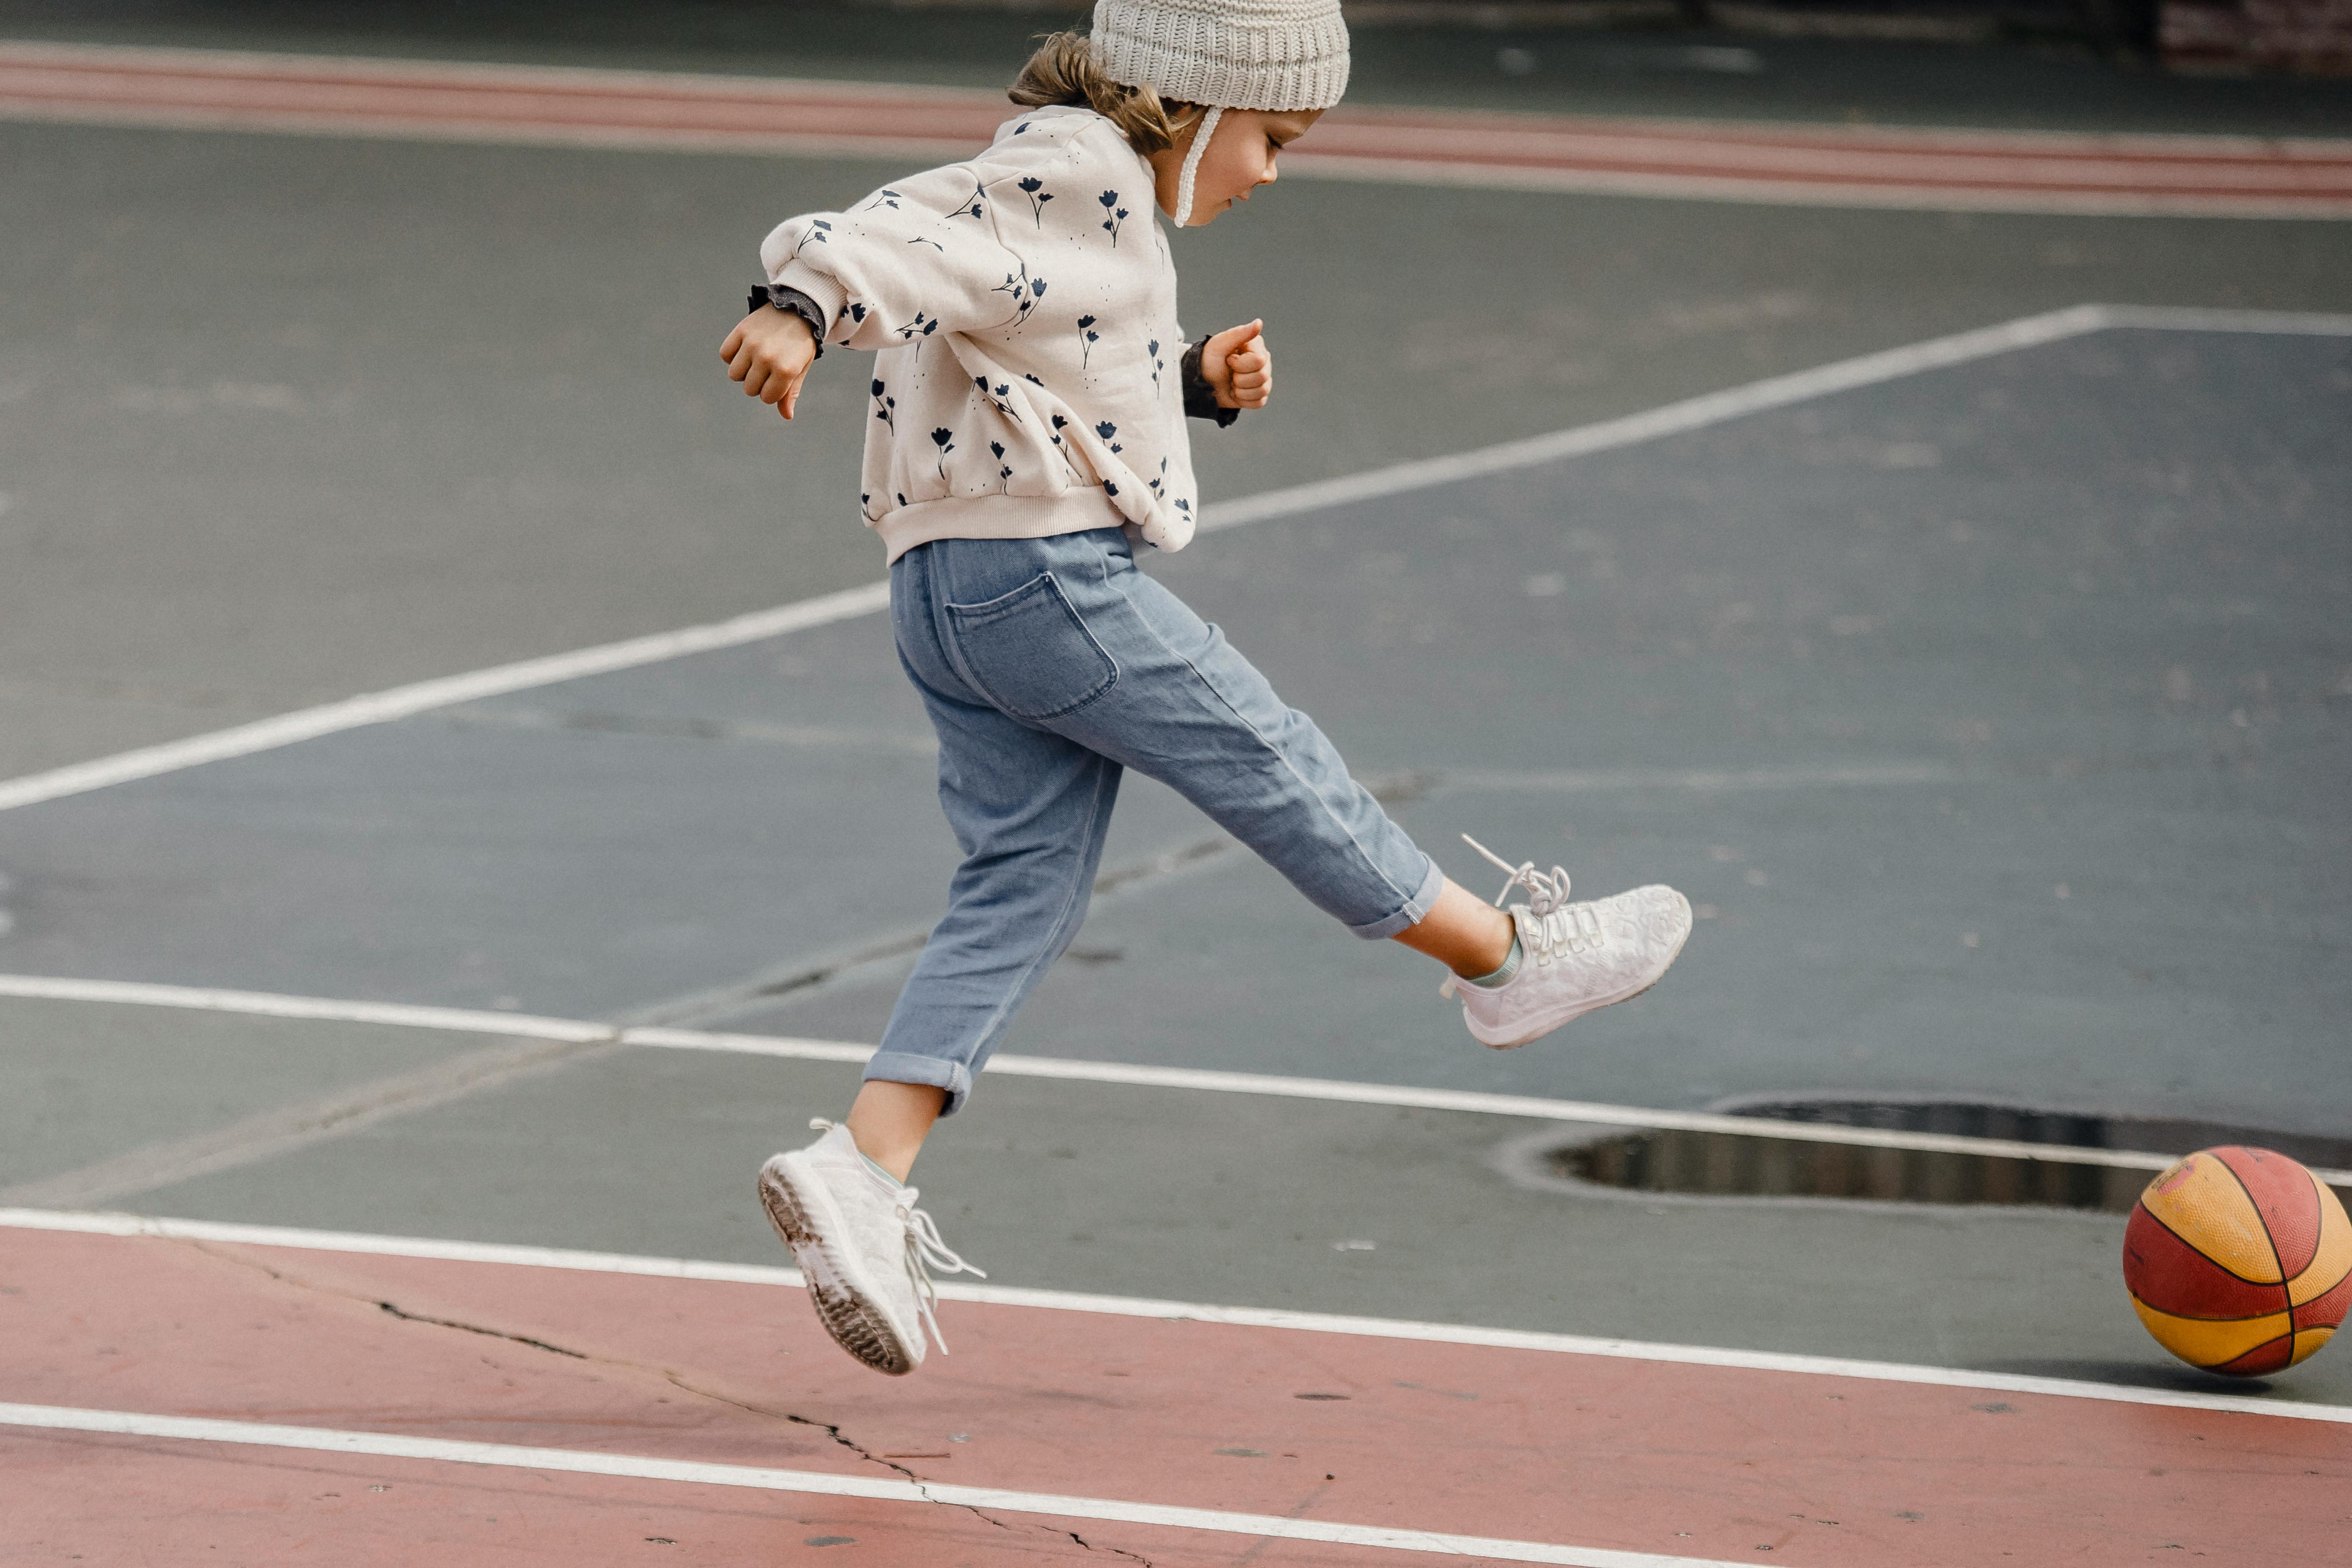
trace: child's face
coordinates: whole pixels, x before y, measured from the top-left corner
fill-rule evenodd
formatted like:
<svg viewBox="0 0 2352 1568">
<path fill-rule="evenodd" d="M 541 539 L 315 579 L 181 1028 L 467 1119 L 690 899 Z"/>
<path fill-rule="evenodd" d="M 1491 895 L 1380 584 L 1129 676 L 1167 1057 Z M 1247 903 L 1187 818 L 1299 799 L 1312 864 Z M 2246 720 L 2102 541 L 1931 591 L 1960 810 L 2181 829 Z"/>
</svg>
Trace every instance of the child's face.
<svg viewBox="0 0 2352 1568">
<path fill-rule="evenodd" d="M 1275 183 L 1279 149 L 1305 133 L 1321 115 L 1321 110 L 1276 112 L 1254 110 L 1227 110 L 1222 116 L 1196 172 L 1193 205 L 1188 226 L 1205 226 L 1237 201 L 1246 201 L 1256 187 Z M 1159 166 L 1158 194 L 1162 209 L 1173 216 L 1178 174 L 1190 138 L 1153 161 Z"/>
</svg>

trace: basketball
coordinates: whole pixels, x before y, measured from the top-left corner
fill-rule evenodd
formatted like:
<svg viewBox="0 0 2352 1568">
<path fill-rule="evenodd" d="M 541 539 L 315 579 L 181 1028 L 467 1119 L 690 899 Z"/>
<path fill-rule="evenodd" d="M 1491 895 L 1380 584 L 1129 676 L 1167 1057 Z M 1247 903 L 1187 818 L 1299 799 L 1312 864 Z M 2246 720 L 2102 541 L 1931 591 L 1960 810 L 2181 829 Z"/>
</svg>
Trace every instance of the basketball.
<svg viewBox="0 0 2352 1568">
<path fill-rule="evenodd" d="M 2302 1362 L 2326 1342 L 2352 1306 L 2352 1223 L 2337 1195 L 2294 1160 L 2270 1151 L 2229 1145 L 2191 1153 L 2155 1178 L 2133 1209 L 2125 1232 L 2124 1274 L 2136 1310 L 2151 1335 L 2170 1353 L 2200 1369 L 2242 1377 L 2267 1374 Z"/>
</svg>

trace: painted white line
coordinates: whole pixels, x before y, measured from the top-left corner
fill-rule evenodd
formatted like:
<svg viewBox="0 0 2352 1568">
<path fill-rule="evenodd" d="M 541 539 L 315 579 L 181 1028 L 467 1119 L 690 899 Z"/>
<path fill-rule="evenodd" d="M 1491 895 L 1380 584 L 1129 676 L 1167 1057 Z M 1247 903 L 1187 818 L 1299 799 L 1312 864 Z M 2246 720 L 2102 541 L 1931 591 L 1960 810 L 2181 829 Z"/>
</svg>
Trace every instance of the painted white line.
<svg viewBox="0 0 2352 1568">
<path fill-rule="evenodd" d="M 1973 212 L 2073 216 L 2337 221 L 2352 218 L 2352 200 L 2327 197 L 2163 191 L 2088 191 L 2000 185 L 1976 187 L 1874 180 L 1869 183 L 1460 162 L 1346 154 L 1300 150 L 1285 162 L 1283 176 L 1377 184 L 1792 206 L 1926 212 Z"/>
<path fill-rule="evenodd" d="M 1710 1132 L 1862 1147 L 2149 1171 L 2166 1170 L 2179 1157 L 2176 1153 L 2073 1146 L 1472 1091 L 1000 1053 L 983 1069 L 995 1075 L 1474 1113 L 1591 1125 Z M 651 1026 L 623 1026 L 547 1016 L 133 983 L 0 973 L 0 996 L 160 1007 L 548 1039 L 854 1064 L 866 1061 L 877 1047 L 862 1043 L 745 1035 Z M 2352 1188 L 2352 1172 L 2316 1167 L 2315 1173 L 2331 1185 Z"/>
<path fill-rule="evenodd" d="M 283 1247 L 291 1249 L 748 1284 L 800 1289 L 804 1284 L 801 1273 L 792 1268 L 513 1245 L 383 1236 L 247 1224 L 165 1218 L 115 1212 L 0 1207 L 0 1228 Z"/>
<path fill-rule="evenodd" d="M 89 125 L 136 130 L 212 132 L 323 137 L 361 141 L 530 147 L 567 150 L 877 160 L 934 164 L 967 158 L 984 137 L 719 132 L 641 127 L 519 123 L 502 121 L 452 118 L 425 121 L 404 117 L 278 110 L 217 109 L 164 104 L 46 102 L 0 94 L 0 121 Z"/>
<path fill-rule="evenodd" d="M 1438 458 L 1404 463 L 1349 477 L 1291 487 L 1207 508 L 1199 529 L 1211 531 L 1637 444 L 1818 397 L 2116 326 L 2335 335 L 2352 332 L 2352 317 L 2086 304 L 1727 389 L 1640 414 Z M 712 624 L 415 683 L 174 742 L 0 782 L 0 810 L 40 803 L 398 719 L 446 706 L 756 641 L 879 611 L 887 605 L 887 580 Z"/>
<path fill-rule="evenodd" d="M 1813 205 L 2238 217 L 2352 217 L 2352 170 L 2344 141 L 1708 122 L 1356 108 L 1343 112 L 1294 155 L 1300 177 Z M 1010 110 L 1002 96 L 986 90 L 409 60 L 0 42 L 0 118 L 132 126 L 736 154 L 826 154 L 932 161 L 960 159 L 985 142 Z"/>
<path fill-rule="evenodd" d="M 2115 328 L 2352 335 L 2352 316 L 2084 304 L 1763 380 L 1612 420 L 1459 453 L 1278 489 L 1208 508 L 1200 526 L 1204 532 L 1637 445 L 1824 396 Z"/>
<path fill-rule="evenodd" d="M 502 1012 L 325 998 L 224 989 L 31 975 L 0 974 L 0 996 L 148 1006 L 296 1019 L 305 1019 L 589 1043 L 619 1038 L 620 1030 L 612 1025 Z"/>
<path fill-rule="evenodd" d="M 2352 314 L 2118 305 L 2100 306 L 2110 328 L 2236 333 L 2326 336 L 2352 336 Z"/>
<path fill-rule="evenodd" d="M 1550 772 L 1447 770 L 1433 774 L 1441 788 L 1507 793 L 1574 793 L 1675 789 L 1706 792 L 1948 784 L 1962 776 L 1948 763 L 1931 760 L 1819 765 L 1770 765 L 1744 769 L 1615 769 Z"/>
<path fill-rule="evenodd" d="M 0 1426 L 247 1446 L 905 1502 L 1238 1535 L 1580 1568 L 1734 1568 L 1721 1560 L 1711 1560 L 986 1488 L 549 1448 L 326 1428 L 60 1406 L 0 1404 Z"/>
<path fill-rule="evenodd" d="M 2352 217 L 2352 200 L 2325 195 L 2154 190 L 2096 191 L 1991 184 L 1983 186 L 1675 173 L 1353 154 L 1301 150 L 1286 162 L 1286 177 L 1391 185 L 1826 208 L 2093 217 L 2340 222 Z M 0 121 L 93 126 L 606 152 L 893 161 L 915 165 L 969 158 L 986 135 L 725 130 L 362 113 L 349 110 L 178 104 L 139 100 L 50 100 L 0 92 Z"/>
<path fill-rule="evenodd" d="M 1400 464 L 1357 475 L 1298 485 L 1207 509 L 1200 526 L 1203 531 L 1234 527 L 1291 513 L 1383 497 L 1643 443 L 1809 400 L 2082 335 L 2109 325 L 2107 307 L 2085 304 L 1778 376 L 1611 420 L 1443 457 Z"/>
<path fill-rule="evenodd" d="M 732 647 L 869 614 L 887 606 L 887 584 L 878 582 L 711 624 L 661 633 L 391 689 L 178 741 L 0 783 L 0 810 L 31 805 L 415 715 L 429 710 Z"/>
<path fill-rule="evenodd" d="M 941 1283 L 941 1299 L 959 1302 L 1297 1331 L 1832 1377 L 2294 1418 L 2352 1426 L 2352 1407 L 1905 1363 L 1453 1324 L 959 1283 Z M 801 1289 L 803 1277 L 790 1268 L 504 1245 L 390 1237 L 105 1213 L 0 1208 L 0 1228 L 180 1240 L 713 1281 Z"/>
</svg>

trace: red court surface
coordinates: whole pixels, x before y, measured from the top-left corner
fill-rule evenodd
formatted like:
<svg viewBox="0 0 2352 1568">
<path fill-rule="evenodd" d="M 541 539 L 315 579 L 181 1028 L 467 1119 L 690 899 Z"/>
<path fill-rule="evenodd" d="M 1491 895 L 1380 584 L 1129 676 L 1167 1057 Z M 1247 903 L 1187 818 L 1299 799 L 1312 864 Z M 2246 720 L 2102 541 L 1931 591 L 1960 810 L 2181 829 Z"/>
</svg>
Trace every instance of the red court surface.
<svg viewBox="0 0 2352 1568">
<path fill-rule="evenodd" d="M 0 1561 L 735 1563 L 838 1546 L 843 1563 L 930 1564 L 1101 1560 L 1114 1551 L 1163 1564 L 1438 1562 L 1441 1553 L 1170 1526 L 1153 1505 L 1550 1545 L 1555 1554 L 1494 1557 L 1633 1568 L 1678 1560 L 1832 1565 L 2339 1561 L 2352 1518 L 2352 1428 L 2336 1422 L 1822 1375 L 959 1302 L 943 1310 L 954 1352 L 901 1381 L 866 1373 L 824 1340 L 797 1290 L 765 1285 L 141 1237 L 12 1230 L 0 1238 L 0 1398 L 13 1403 L 551 1449 L 610 1462 L 690 1461 L 836 1479 L 1095 1499 L 1094 1518 L 1061 1518 L 1034 1502 L 1007 1510 L 549 1469 L 41 1427 L 17 1411 L 0 1430 Z"/>
<path fill-rule="evenodd" d="M 1801 125 L 1524 114 L 1350 106 L 1337 110 L 1284 162 L 1303 174 L 1705 198 L 1965 209 L 2338 218 L 2352 215 L 2352 142 L 2345 140 Z M 738 152 L 954 159 L 985 144 L 1011 111 L 1002 93 L 976 89 L 500 65 L 24 43 L 0 44 L 0 116 L 131 124 Z"/>
</svg>

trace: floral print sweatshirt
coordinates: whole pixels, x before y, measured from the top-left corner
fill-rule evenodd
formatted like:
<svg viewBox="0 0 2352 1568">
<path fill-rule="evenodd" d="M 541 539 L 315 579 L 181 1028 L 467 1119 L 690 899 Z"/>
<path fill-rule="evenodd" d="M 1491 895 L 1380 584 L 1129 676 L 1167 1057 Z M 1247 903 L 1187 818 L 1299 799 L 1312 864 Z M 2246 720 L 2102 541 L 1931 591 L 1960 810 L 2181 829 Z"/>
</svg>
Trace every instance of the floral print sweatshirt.
<svg viewBox="0 0 2352 1568">
<path fill-rule="evenodd" d="M 1152 169 L 1109 121 L 1087 109 L 1033 109 L 1004 123 L 991 147 L 972 159 L 884 187 L 848 211 L 799 216 L 777 226 L 761 247 L 769 282 L 807 295 L 831 324 L 824 342 L 876 353 L 861 489 L 863 517 L 882 536 L 892 562 L 914 545 L 944 537 L 1034 538 L 1112 525 L 1171 552 L 1189 542 L 1196 518 L 1172 260 L 1154 213 Z"/>
</svg>

